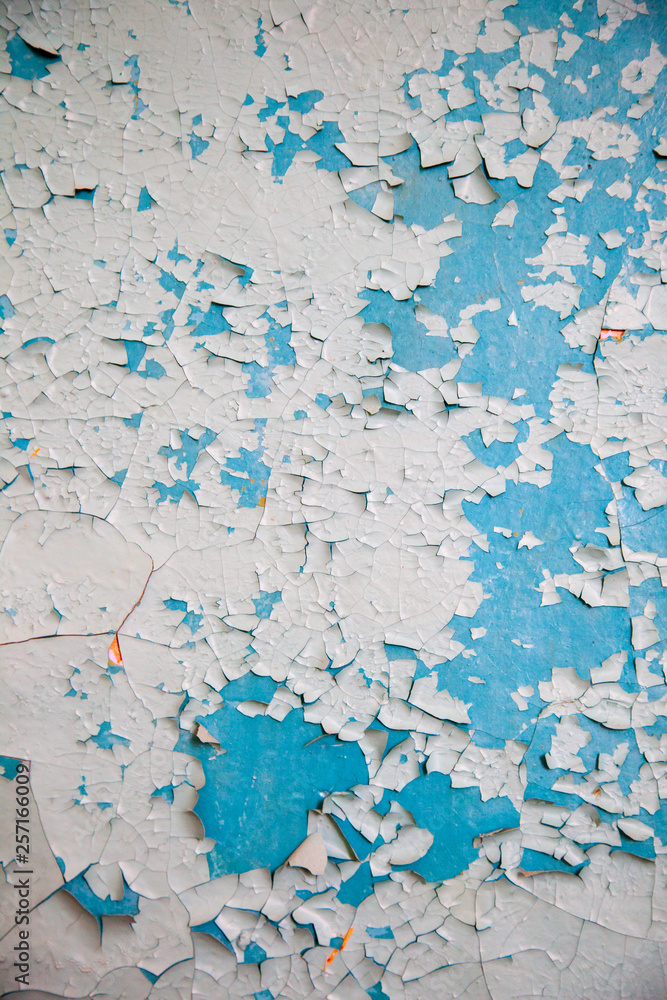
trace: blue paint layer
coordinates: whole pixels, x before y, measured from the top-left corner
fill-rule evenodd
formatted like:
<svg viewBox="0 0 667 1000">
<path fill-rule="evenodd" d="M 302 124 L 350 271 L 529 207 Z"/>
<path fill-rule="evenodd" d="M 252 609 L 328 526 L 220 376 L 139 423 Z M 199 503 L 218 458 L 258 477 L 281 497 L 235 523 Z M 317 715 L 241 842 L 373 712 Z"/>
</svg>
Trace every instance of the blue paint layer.
<svg viewBox="0 0 667 1000">
<path fill-rule="evenodd" d="M 257 867 L 278 868 L 306 836 L 307 810 L 318 808 L 324 796 L 333 790 L 368 780 L 364 757 L 356 744 L 331 741 L 306 744 L 322 733 L 320 727 L 304 722 L 301 710 L 294 710 L 280 723 L 268 717 L 249 718 L 236 710 L 236 704 L 251 699 L 270 701 L 276 686 L 270 679 L 248 676 L 227 685 L 223 692 L 224 707 L 201 721 L 227 752 L 217 756 L 189 736 L 181 735 L 178 749 L 198 757 L 204 764 L 208 781 L 200 791 L 196 812 L 202 818 L 207 835 L 216 838 L 217 846 L 208 857 L 212 877 L 230 872 L 240 872 Z"/>
</svg>

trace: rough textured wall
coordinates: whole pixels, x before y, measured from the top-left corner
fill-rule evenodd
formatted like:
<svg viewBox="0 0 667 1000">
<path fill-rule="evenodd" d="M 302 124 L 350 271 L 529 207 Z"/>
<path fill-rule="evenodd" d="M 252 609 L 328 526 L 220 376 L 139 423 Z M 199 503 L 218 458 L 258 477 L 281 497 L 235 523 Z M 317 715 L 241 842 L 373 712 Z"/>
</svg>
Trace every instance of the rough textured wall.
<svg viewBox="0 0 667 1000">
<path fill-rule="evenodd" d="M 665 105 L 667 6 L 652 0 L 143 0 L 3 0 L 1 61 L 0 466 L 0 707 L 2 887 L 0 989 L 96 1000 L 529 1000 L 663 1000 L 667 994 L 666 646 L 667 504 L 667 172 Z"/>
</svg>

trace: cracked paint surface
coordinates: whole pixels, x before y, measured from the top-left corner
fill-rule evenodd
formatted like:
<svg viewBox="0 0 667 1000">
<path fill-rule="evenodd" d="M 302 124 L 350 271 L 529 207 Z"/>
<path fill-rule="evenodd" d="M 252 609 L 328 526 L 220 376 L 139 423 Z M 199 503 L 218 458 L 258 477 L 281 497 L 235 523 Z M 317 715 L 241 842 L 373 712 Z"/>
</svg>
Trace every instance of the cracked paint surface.
<svg viewBox="0 0 667 1000">
<path fill-rule="evenodd" d="M 0 5 L 0 239 L 0 766 L 0 988 L 4 995 L 141 1000 L 367 1000 L 582 1000 L 662 1000 L 667 994 L 667 607 L 667 135 L 664 124 L 667 17 L 661 0 L 411 0 L 405 7 L 390 0 L 220 0 L 4 0 Z M 31 893 L 29 978 L 16 979 L 15 779 L 29 766 Z"/>
</svg>

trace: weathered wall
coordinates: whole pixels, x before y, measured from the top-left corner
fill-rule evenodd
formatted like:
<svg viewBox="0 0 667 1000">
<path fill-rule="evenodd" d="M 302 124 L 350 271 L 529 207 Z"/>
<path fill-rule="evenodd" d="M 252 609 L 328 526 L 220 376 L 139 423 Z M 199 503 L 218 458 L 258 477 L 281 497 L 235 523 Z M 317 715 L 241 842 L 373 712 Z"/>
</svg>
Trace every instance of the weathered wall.
<svg viewBox="0 0 667 1000">
<path fill-rule="evenodd" d="M 2 860 L 0 987 L 110 1000 L 302 1000 L 523 1000 L 663 1000 L 667 993 L 666 649 L 667 519 L 667 249 L 666 8 L 662 0 L 403 0 L 5 0 L 1 3 L 0 348 L 0 717 Z M 29 807 L 16 798 L 29 766 Z"/>
</svg>

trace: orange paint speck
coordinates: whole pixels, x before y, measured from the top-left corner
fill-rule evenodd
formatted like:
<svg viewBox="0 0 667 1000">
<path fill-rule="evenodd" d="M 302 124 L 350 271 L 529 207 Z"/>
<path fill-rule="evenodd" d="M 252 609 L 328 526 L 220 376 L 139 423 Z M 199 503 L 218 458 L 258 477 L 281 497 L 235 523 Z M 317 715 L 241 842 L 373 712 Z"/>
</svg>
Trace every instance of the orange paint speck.
<svg viewBox="0 0 667 1000">
<path fill-rule="evenodd" d="M 322 969 L 324 973 L 327 968 L 333 961 L 336 955 L 344 950 L 353 932 L 353 927 L 350 927 L 343 938 L 340 948 L 334 948 L 327 958 Z"/>
<path fill-rule="evenodd" d="M 602 328 L 600 334 L 600 340 L 612 339 L 617 342 L 621 342 L 626 332 L 625 330 L 621 330 L 606 328 Z"/>
<path fill-rule="evenodd" d="M 40 447 L 37 447 L 31 454 L 31 458 L 36 456 L 39 451 L 41 450 Z"/>
<path fill-rule="evenodd" d="M 113 639 L 108 650 L 108 663 L 115 666 L 123 666 L 122 656 L 121 653 L 117 633 Z"/>
</svg>

